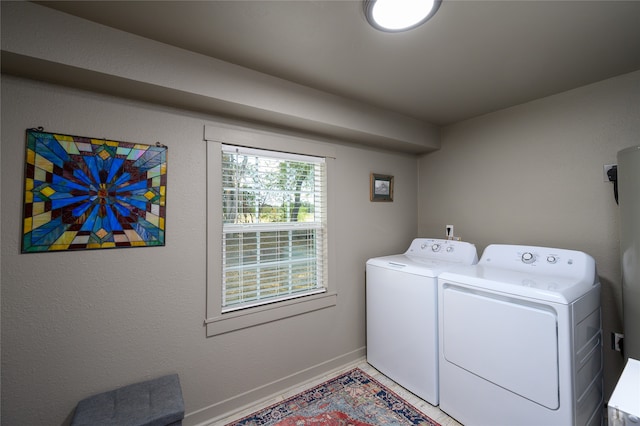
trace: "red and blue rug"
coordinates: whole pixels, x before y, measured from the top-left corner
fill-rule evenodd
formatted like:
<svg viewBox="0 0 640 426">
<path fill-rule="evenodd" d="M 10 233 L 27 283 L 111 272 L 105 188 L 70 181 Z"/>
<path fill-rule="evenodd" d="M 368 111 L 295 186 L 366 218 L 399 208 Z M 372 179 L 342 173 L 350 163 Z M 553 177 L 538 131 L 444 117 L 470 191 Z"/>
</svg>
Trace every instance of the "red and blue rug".
<svg viewBox="0 0 640 426">
<path fill-rule="evenodd" d="M 279 403 L 256 412 L 226 426 L 351 426 L 406 425 L 441 426 L 425 415 L 380 383 L 359 369 L 355 368 L 328 381 Z"/>
</svg>

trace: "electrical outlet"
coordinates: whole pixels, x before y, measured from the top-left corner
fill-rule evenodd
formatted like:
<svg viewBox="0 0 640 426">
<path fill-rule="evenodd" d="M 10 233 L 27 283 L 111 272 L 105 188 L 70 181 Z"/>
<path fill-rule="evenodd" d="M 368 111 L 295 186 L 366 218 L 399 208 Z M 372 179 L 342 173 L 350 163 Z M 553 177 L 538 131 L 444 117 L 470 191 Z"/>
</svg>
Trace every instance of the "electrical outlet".
<svg viewBox="0 0 640 426">
<path fill-rule="evenodd" d="M 615 333 L 615 332 L 611 334 L 611 348 L 616 351 L 622 351 L 622 341 L 624 337 L 625 336 L 621 333 Z"/>
<path fill-rule="evenodd" d="M 448 239 L 452 239 L 454 236 L 454 232 L 453 234 L 454 228 L 454 226 L 452 225 L 446 225 L 446 236 Z"/>
<path fill-rule="evenodd" d="M 614 167 L 618 165 L 616 164 L 609 164 L 603 166 L 604 180 L 605 182 L 609 182 L 608 171 Z"/>
</svg>

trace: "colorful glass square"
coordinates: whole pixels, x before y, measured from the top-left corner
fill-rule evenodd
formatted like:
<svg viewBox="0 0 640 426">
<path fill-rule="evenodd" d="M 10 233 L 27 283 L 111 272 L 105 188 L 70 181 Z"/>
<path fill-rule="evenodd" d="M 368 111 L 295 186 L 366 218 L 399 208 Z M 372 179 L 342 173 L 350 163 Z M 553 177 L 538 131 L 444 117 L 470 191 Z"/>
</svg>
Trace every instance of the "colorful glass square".
<svg viewBox="0 0 640 426">
<path fill-rule="evenodd" d="M 113 248 L 124 247 L 165 246 L 166 185 L 167 181 L 167 147 L 162 145 L 148 145 L 58 134 L 45 132 L 40 129 L 28 129 L 26 133 L 26 145 L 22 253 Z"/>
</svg>

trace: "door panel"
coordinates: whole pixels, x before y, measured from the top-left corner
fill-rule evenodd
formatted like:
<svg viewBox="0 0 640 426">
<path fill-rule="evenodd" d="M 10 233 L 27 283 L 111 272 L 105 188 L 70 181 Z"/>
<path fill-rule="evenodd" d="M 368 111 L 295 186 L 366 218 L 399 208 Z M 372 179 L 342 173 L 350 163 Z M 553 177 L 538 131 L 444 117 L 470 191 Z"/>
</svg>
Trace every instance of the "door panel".
<svg viewBox="0 0 640 426">
<path fill-rule="evenodd" d="M 443 353 L 446 360 L 498 386 L 551 409 L 557 409 L 559 405 L 558 348 L 557 335 L 557 318 L 552 308 L 544 305 L 538 305 L 517 299 L 506 299 L 490 293 L 472 292 L 461 287 L 445 286 L 443 293 Z"/>
<path fill-rule="evenodd" d="M 383 373 L 407 389 L 434 405 L 438 405 L 438 347 L 437 324 L 437 288 L 435 278 L 409 274 L 398 271 L 367 265 L 366 317 L 367 321 L 367 361 Z"/>
</svg>

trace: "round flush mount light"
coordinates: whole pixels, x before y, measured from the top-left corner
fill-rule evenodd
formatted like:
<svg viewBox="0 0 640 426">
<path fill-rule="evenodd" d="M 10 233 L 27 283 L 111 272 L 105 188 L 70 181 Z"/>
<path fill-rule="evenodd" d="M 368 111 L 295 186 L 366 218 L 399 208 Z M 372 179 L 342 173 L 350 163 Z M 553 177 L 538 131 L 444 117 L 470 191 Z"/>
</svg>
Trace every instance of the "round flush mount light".
<svg viewBox="0 0 640 426">
<path fill-rule="evenodd" d="M 441 0 L 364 0 L 364 9 L 365 15 L 369 23 L 375 28 L 382 31 L 393 32 L 399 32 L 408 30 L 416 27 L 424 23 L 434 15 L 440 6 Z"/>
</svg>

